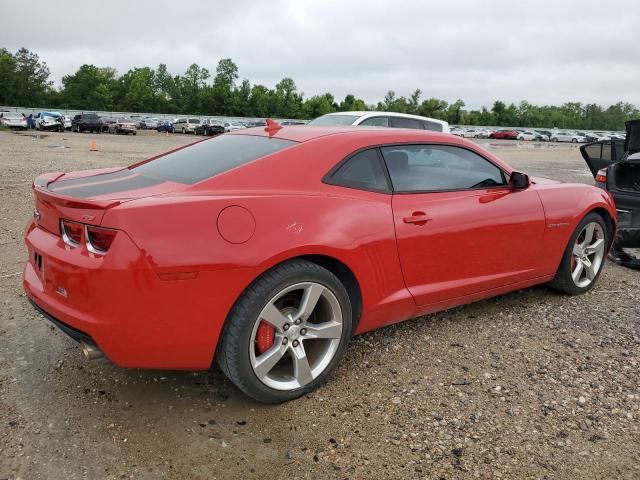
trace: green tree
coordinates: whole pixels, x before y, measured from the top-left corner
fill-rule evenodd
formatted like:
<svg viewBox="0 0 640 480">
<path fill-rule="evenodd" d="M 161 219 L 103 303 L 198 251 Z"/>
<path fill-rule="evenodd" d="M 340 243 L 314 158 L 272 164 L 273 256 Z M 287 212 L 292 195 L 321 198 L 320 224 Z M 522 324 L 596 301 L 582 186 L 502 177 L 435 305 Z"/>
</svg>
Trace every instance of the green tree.
<svg viewBox="0 0 640 480">
<path fill-rule="evenodd" d="M 102 68 L 91 65 L 83 64 L 75 74 L 64 76 L 62 80 L 63 88 L 61 95 L 61 99 L 64 107 L 85 110 L 110 110 L 116 106 L 114 97 L 118 95 L 119 87 L 119 83 L 116 77 L 116 71 L 110 67 Z M 119 103 L 116 107 L 123 107 Z"/>
<path fill-rule="evenodd" d="M 333 95 L 329 93 L 326 93 L 322 95 L 315 95 L 305 101 L 302 107 L 302 116 L 305 118 L 315 118 L 319 116 L 334 112 L 337 110 L 338 105 L 335 103 Z"/>
<path fill-rule="evenodd" d="M 361 111 L 368 110 L 366 103 L 362 99 L 358 99 L 352 94 L 347 94 L 342 102 L 339 103 L 338 110 L 341 111 Z"/>
</svg>

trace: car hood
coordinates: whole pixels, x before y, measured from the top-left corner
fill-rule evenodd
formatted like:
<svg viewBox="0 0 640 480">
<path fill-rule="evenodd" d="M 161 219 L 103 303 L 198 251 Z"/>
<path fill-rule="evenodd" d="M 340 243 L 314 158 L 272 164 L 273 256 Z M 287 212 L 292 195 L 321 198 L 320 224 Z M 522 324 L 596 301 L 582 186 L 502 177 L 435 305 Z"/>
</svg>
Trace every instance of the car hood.
<svg viewBox="0 0 640 480">
<path fill-rule="evenodd" d="M 550 179 L 542 177 L 530 176 L 530 181 L 535 184 L 542 184 L 540 185 L 549 184 L 555 184 L 562 183 L 559 181 Z"/>
</svg>

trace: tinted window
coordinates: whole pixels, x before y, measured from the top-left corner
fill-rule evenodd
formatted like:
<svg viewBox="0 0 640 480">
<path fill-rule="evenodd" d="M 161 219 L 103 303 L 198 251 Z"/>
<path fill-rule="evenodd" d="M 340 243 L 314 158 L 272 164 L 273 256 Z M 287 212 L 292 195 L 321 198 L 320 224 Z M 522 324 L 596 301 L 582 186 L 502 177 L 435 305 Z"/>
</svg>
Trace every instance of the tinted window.
<svg viewBox="0 0 640 480">
<path fill-rule="evenodd" d="M 442 132 L 443 128 L 442 124 L 434 122 L 424 121 L 423 119 L 422 123 L 425 130 L 437 131 Z"/>
<path fill-rule="evenodd" d="M 191 184 L 213 176 L 296 144 L 296 142 L 281 139 L 246 135 L 223 135 L 212 139 L 204 141 L 132 168 L 137 173 L 176 182 Z"/>
<path fill-rule="evenodd" d="M 385 147 L 382 149 L 395 191 L 407 192 L 432 191 L 442 191 L 479 188 L 487 188 L 506 185 L 506 178 L 500 169 L 482 157 L 468 150 L 459 147 L 435 145 L 412 145 L 404 146 Z"/>
<path fill-rule="evenodd" d="M 189 119 L 188 123 L 200 124 L 200 120 L 198 119 Z"/>
<path fill-rule="evenodd" d="M 388 117 L 372 117 L 361 122 L 359 125 L 363 126 L 367 126 L 388 127 L 389 125 L 389 121 Z"/>
<path fill-rule="evenodd" d="M 388 191 L 389 187 L 387 181 L 377 150 L 373 149 L 360 152 L 356 154 L 343 163 L 336 172 L 331 175 L 330 179 L 330 183 L 343 186 L 365 190 Z"/>
<path fill-rule="evenodd" d="M 325 115 L 312 120 L 307 124 L 312 125 L 352 125 L 354 121 L 360 117 L 357 115 Z"/>
<path fill-rule="evenodd" d="M 416 119 L 397 117 L 391 117 L 391 126 L 397 128 L 421 129 L 423 129 L 422 125 L 422 121 Z"/>
</svg>

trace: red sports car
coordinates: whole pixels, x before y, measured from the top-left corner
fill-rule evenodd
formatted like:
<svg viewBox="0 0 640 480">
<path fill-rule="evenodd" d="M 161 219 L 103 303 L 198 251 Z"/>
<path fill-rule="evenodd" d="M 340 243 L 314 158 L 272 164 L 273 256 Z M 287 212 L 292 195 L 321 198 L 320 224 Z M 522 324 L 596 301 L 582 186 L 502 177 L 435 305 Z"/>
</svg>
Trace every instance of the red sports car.
<svg viewBox="0 0 640 480">
<path fill-rule="evenodd" d="M 24 288 L 31 302 L 47 317 L 79 342 L 89 359 L 103 354 L 118 366 L 163 369 L 205 370 L 216 360 L 228 377 L 246 394 L 262 402 L 279 402 L 295 398 L 317 387 L 337 365 L 353 334 L 544 282 L 570 295 L 589 291 L 599 275 L 616 226 L 616 211 L 610 193 L 592 186 L 532 178 L 516 171 L 472 142 L 456 136 L 428 131 L 355 127 L 279 126 L 269 121 L 268 127 L 242 130 L 193 144 L 125 168 L 41 175 L 33 184 L 37 208 L 25 234 L 29 257 L 24 270 Z"/>
<path fill-rule="evenodd" d="M 489 136 L 489 138 L 494 139 L 506 139 L 515 140 L 517 139 L 520 132 L 519 132 L 515 130 L 497 130 L 499 131 L 492 132 Z"/>
</svg>

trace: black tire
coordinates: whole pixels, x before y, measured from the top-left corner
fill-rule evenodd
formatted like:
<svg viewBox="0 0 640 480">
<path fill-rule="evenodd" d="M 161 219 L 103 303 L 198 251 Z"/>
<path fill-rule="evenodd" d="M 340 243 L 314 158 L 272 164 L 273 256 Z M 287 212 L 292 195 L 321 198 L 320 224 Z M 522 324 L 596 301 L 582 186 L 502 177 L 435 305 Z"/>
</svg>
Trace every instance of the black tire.
<svg viewBox="0 0 640 480">
<path fill-rule="evenodd" d="M 577 143 L 577 139 L 573 138 L 571 141 L 571 143 Z"/>
<path fill-rule="evenodd" d="M 262 403 L 280 403 L 297 398 L 315 389 L 323 383 L 342 358 L 353 332 L 351 303 L 345 287 L 335 275 L 326 269 L 314 263 L 300 259 L 285 262 L 276 266 L 259 277 L 248 287 L 233 307 L 227 319 L 216 350 L 216 360 L 222 371 L 246 395 Z M 325 370 L 309 383 L 300 388 L 289 390 L 276 390 L 262 383 L 255 374 L 250 363 L 249 353 L 252 331 L 259 314 L 272 297 L 288 286 L 305 281 L 311 281 L 323 284 L 335 295 L 340 304 L 343 317 L 343 331 L 337 351 Z"/>
<path fill-rule="evenodd" d="M 601 215 L 592 212 L 587 215 L 580 221 L 571 237 L 563 255 L 561 262 L 555 277 L 549 284 L 549 287 L 556 291 L 570 295 L 577 295 L 585 293 L 591 289 L 597 281 L 601 273 L 604 266 L 604 257 L 600 267 L 594 278 L 589 285 L 580 288 L 573 280 L 571 273 L 572 266 L 573 248 L 578 236 L 586 224 L 596 222 L 601 226 L 605 236 L 605 253 L 610 244 L 609 231 L 605 221 Z"/>
</svg>

